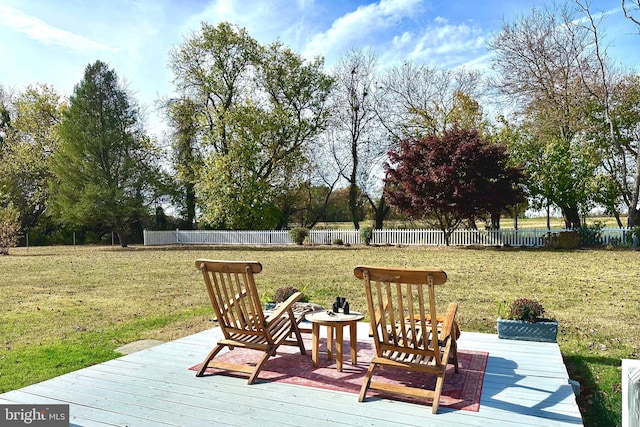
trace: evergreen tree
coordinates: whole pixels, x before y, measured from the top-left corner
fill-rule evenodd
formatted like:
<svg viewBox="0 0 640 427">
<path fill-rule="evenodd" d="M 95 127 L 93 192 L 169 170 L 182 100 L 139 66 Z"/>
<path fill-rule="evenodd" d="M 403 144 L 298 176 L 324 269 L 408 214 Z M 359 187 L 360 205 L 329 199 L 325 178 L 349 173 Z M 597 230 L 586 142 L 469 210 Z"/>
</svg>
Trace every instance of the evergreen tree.
<svg viewBox="0 0 640 427">
<path fill-rule="evenodd" d="M 159 181 L 159 171 L 156 165 L 157 156 L 148 138 L 144 135 L 139 119 L 139 113 L 134 102 L 118 80 L 116 73 L 100 60 L 87 66 L 83 79 L 74 89 L 69 106 L 60 125 L 60 145 L 53 158 L 52 167 L 56 179 L 52 186 L 52 210 L 57 219 L 64 224 L 85 227 L 101 232 L 112 231 L 117 233 L 121 246 L 126 247 L 131 226 L 148 215 L 149 205 L 156 195 Z"/>
</svg>

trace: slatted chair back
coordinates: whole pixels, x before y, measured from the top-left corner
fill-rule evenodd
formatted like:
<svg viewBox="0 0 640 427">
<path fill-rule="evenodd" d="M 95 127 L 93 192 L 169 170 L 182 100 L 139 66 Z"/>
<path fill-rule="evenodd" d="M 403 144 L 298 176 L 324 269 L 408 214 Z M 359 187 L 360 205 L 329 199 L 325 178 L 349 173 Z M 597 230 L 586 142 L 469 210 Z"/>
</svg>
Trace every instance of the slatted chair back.
<svg viewBox="0 0 640 427">
<path fill-rule="evenodd" d="M 447 278 L 446 273 L 441 270 L 427 270 L 423 271 L 396 269 L 373 268 L 357 270 L 356 276 L 361 273 L 365 286 L 369 313 L 375 313 L 372 326 L 375 336 L 376 347 L 378 355 L 382 355 L 385 351 L 398 351 L 419 355 L 431 355 L 436 359 L 436 363 L 440 363 L 438 340 L 437 334 L 432 334 L 431 338 L 422 331 L 429 331 L 432 326 L 431 319 L 436 319 L 435 286 L 445 283 Z"/>
<path fill-rule="evenodd" d="M 457 357 L 455 353 L 455 333 L 452 333 L 457 306 L 456 302 L 449 305 L 445 316 L 438 316 L 436 309 L 435 288 L 447 282 L 447 274 L 439 269 L 414 269 L 359 266 L 354 271 L 355 276 L 364 282 L 372 333 L 376 349 L 377 357 L 373 359 L 361 391 L 360 401 L 364 400 L 367 388 L 379 389 L 416 396 L 421 396 L 434 399 L 433 412 L 437 411 L 439 397 L 450 351 L 454 350 L 454 360 L 457 373 Z M 386 385 L 370 381 L 376 364 L 436 374 L 438 378 L 435 391 L 411 390 L 411 388 L 390 390 Z"/>
<path fill-rule="evenodd" d="M 211 303 L 214 309 L 217 320 L 226 338 L 235 333 L 262 335 L 268 335 L 268 331 L 265 327 L 265 319 L 254 276 L 262 271 L 262 265 L 258 262 L 208 261 L 200 266 Z"/>
<path fill-rule="evenodd" d="M 280 345 L 293 345 L 299 347 L 302 355 L 306 353 L 298 325 L 299 320 L 294 313 L 294 306 L 302 297 L 301 292 L 296 292 L 280 305 L 267 317 L 263 311 L 254 276 L 262 271 L 260 262 L 250 261 L 225 261 L 200 259 L 196 261 L 196 267 L 202 272 L 209 297 L 220 328 L 224 336 L 206 357 L 196 375 L 203 376 L 209 368 L 250 373 L 248 383 L 252 384 L 268 359 L 273 356 Z M 256 363 L 232 363 L 214 359 L 225 346 L 232 351 L 236 348 L 244 348 L 263 352 L 262 358 Z"/>
</svg>

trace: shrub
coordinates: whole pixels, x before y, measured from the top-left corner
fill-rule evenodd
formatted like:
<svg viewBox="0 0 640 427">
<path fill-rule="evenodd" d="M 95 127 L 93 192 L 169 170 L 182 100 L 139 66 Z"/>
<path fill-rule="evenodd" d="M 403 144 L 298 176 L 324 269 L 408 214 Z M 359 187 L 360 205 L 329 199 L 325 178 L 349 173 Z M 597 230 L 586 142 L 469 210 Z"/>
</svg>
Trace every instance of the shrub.
<svg viewBox="0 0 640 427">
<path fill-rule="evenodd" d="M 6 207 L 0 206 L 0 255 L 9 255 L 9 248 L 16 246 L 19 237 L 20 223 L 19 212 L 14 208 L 12 204 L 10 204 Z"/>
<path fill-rule="evenodd" d="M 342 245 L 344 244 L 343 240 L 339 238 L 335 238 L 332 243 L 335 245 Z"/>
<path fill-rule="evenodd" d="M 532 322 L 539 320 L 545 311 L 542 305 L 537 301 L 525 298 L 523 298 L 513 301 L 509 309 L 508 319 Z"/>
<path fill-rule="evenodd" d="M 373 233 L 373 228 L 371 227 L 362 227 L 360 230 L 360 236 L 364 243 L 368 246 L 370 245 Z"/>
<path fill-rule="evenodd" d="M 305 228 L 295 228 L 290 230 L 289 231 L 289 235 L 295 244 L 302 245 L 305 239 L 309 234 L 309 230 Z"/>
<path fill-rule="evenodd" d="M 630 231 L 625 234 L 624 241 L 624 245 L 633 249 L 637 249 L 639 247 L 640 243 L 640 226 L 634 226 Z"/>
<path fill-rule="evenodd" d="M 605 225 L 601 222 L 597 222 L 592 225 L 588 226 L 583 226 L 578 229 L 578 233 L 580 238 L 580 245 L 584 247 L 595 246 L 601 246 L 601 231 Z"/>
</svg>

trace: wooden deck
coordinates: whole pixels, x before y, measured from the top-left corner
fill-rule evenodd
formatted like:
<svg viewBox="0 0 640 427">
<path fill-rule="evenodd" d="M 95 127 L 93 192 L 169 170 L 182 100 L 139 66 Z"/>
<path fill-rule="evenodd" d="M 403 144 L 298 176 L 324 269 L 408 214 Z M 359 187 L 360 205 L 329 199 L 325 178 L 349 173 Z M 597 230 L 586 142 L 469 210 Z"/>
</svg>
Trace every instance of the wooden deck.
<svg viewBox="0 0 640 427">
<path fill-rule="evenodd" d="M 479 413 L 441 407 L 437 415 L 431 415 L 431 407 L 389 400 L 370 398 L 359 404 L 356 394 L 258 380 L 254 385 L 247 385 L 246 380 L 220 375 L 198 378 L 186 368 L 201 362 L 220 333 L 216 328 L 161 345 L 0 395 L 0 404 L 51 404 L 70 403 L 71 426 L 252 426 L 314 426 L 337 425 L 364 426 L 514 426 L 583 426 L 582 421 L 559 349 L 557 344 L 504 340 L 498 340 L 497 335 L 463 332 L 459 342 L 459 348 L 489 352 Z M 358 333 L 364 337 L 368 332 L 368 324 L 360 323 Z"/>
</svg>

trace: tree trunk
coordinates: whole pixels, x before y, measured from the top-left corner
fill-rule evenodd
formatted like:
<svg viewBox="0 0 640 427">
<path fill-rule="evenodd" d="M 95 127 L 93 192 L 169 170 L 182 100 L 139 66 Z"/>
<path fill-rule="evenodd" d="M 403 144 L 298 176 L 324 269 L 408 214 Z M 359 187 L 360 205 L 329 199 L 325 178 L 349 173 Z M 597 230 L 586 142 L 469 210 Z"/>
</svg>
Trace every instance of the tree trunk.
<svg viewBox="0 0 640 427">
<path fill-rule="evenodd" d="M 126 235 L 124 231 L 122 230 L 116 230 L 116 233 L 118 237 L 118 239 L 122 248 L 124 248 L 128 247 L 128 244 Z"/>
<path fill-rule="evenodd" d="M 491 220 L 490 229 L 493 230 L 499 230 L 500 228 L 500 212 L 493 212 L 495 213 L 491 213 Z M 517 224 L 516 227 L 517 229 Z"/>
<path fill-rule="evenodd" d="M 285 206 L 281 211 L 279 218 L 275 227 L 276 230 L 282 230 L 288 227 L 291 216 L 294 212 L 294 208 L 293 210 L 290 206 Z"/>
<path fill-rule="evenodd" d="M 616 210 L 614 210 L 613 213 L 616 219 L 617 224 L 619 228 L 623 228 L 623 225 L 620 217 L 620 213 Z"/>
<path fill-rule="evenodd" d="M 565 206 L 561 208 L 564 221 L 565 221 L 565 227 L 568 229 L 576 229 L 581 227 L 580 215 L 576 206 Z"/>
<path fill-rule="evenodd" d="M 637 150 L 636 161 L 636 167 L 634 181 L 632 190 L 632 194 L 631 201 L 628 211 L 628 226 L 632 227 L 640 225 L 640 212 L 638 209 L 638 205 L 640 201 L 640 146 Z"/>
<path fill-rule="evenodd" d="M 630 228 L 640 225 L 640 212 L 638 209 L 632 208 L 630 209 L 629 209 L 627 221 L 627 226 Z"/>
<path fill-rule="evenodd" d="M 191 182 L 187 182 L 185 185 L 185 197 L 186 215 L 185 220 L 188 225 L 188 229 L 190 230 L 194 228 L 195 219 L 196 211 L 195 213 L 196 206 L 196 202 L 195 185 Z"/>
<path fill-rule="evenodd" d="M 443 229 L 442 231 L 444 235 L 445 239 L 445 244 L 447 247 L 450 246 L 450 241 L 451 233 L 449 230 Z"/>
<path fill-rule="evenodd" d="M 352 176 L 351 184 L 349 191 L 349 207 L 352 218 L 352 221 L 354 225 L 355 230 L 359 230 L 359 220 L 358 197 L 358 188 L 356 184 L 355 177 L 355 172 Z"/>
<path fill-rule="evenodd" d="M 551 229 L 550 222 L 550 205 L 547 200 L 546 213 L 546 218 L 547 226 L 547 230 L 549 230 Z"/>
<path fill-rule="evenodd" d="M 390 206 L 386 204 L 386 200 L 385 199 L 383 194 L 379 199 L 377 205 L 368 195 L 367 198 L 371 207 L 374 212 L 375 222 L 375 229 L 382 229 L 384 221 L 390 210 Z"/>
</svg>

